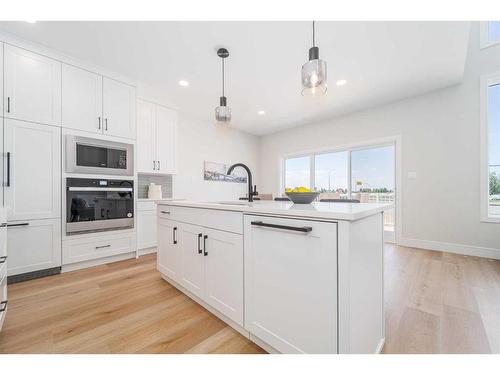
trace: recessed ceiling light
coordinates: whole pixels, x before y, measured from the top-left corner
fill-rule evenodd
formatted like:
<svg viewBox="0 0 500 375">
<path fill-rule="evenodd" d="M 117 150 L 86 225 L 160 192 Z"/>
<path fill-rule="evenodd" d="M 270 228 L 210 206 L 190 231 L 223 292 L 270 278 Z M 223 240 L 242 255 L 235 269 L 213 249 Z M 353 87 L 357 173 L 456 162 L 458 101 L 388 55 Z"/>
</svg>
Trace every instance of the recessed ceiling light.
<svg viewBox="0 0 500 375">
<path fill-rule="evenodd" d="M 344 79 L 340 79 L 342 80 L 338 80 L 336 83 L 337 86 L 343 86 L 348 82 Z"/>
<path fill-rule="evenodd" d="M 265 113 L 265 111 L 264 110 L 260 110 L 256 113 L 258 113 L 258 115 L 264 115 Z"/>
<path fill-rule="evenodd" d="M 183 87 L 187 87 L 189 86 L 189 82 L 186 80 L 179 80 L 178 84 Z"/>
</svg>

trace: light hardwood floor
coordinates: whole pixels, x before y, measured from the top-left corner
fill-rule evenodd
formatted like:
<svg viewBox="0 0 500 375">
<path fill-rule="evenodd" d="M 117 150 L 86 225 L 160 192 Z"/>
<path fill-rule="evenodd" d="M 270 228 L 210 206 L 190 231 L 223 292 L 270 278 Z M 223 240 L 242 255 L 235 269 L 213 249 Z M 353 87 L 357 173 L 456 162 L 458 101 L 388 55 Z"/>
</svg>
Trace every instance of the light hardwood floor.
<svg viewBox="0 0 500 375">
<path fill-rule="evenodd" d="M 0 353 L 263 353 L 263 350 L 237 333 L 227 325 L 161 279 L 155 268 L 157 260 L 153 254 L 134 260 L 129 260 L 16 284 L 9 286 L 9 310 L 3 330 L 0 334 Z M 500 353 L 500 261 L 386 245 L 385 260 L 386 353 Z"/>
</svg>

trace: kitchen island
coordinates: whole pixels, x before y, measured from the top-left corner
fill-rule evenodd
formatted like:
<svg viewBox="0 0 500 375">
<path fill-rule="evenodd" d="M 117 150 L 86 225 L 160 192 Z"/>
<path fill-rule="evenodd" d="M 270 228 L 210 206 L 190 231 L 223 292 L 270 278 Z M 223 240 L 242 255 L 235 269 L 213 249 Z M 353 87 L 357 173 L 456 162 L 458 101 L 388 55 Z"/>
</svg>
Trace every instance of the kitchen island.
<svg viewBox="0 0 500 375">
<path fill-rule="evenodd" d="M 157 266 L 163 278 L 269 352 L 290 353 L 377 353 L 381 351 L 384 341 L 383 265 L 383 211 L 393 208 L 392 204 L 358 203 L 316 203 L 305 205 L 271 201 L 247 202 L 218 202 L 158 201 L 158 249 Z"/>
</svg>

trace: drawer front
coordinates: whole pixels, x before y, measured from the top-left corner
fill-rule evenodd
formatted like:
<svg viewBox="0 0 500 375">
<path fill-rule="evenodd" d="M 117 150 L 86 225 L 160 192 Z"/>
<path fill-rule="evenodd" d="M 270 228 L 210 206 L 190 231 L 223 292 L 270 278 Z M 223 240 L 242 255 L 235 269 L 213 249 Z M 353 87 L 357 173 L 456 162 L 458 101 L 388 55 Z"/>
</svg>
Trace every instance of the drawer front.
<svg viewBox="0 0 500 375">
<path fill-rule="evenodd" d="M 68 240 L 63 242 L 63 265 L 117 255 L 132 252 L 136 250 L 136 238 L 135 233 L 130 233 L 125 235 L 121 234 L 116 234 L 105 236 L 86 239 Z"/>
<path fill-rule="evenodd" d="M 253 334 L 282 353 L 337 353 L 337 224 L 313 221 L 245 215 L 244 249 L 245 305 L 245 328 Z"/>
<path fill-rule="evenodd" d="M 243 234 L 243 214 L 240 212 L 228 211 L 209 209 L 185 207 L 162 205 L 158 205 L 158 213 L 159 217 L 181 222 L 197 225 L 209 228 L 221 230 L 239 234 Z"/>
<path fill-rule="evenodd" d="M 140 211 L 145 211 L 156 210 L 156 203 L 152 201 L 137 201 L 137 210 Z"/>
</svg>

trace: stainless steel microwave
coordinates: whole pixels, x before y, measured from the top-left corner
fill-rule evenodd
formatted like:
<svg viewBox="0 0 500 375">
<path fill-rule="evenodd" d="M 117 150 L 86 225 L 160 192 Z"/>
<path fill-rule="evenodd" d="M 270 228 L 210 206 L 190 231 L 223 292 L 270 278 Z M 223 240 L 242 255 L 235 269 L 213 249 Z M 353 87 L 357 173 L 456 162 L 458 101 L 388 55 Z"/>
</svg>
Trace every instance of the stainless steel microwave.
<svg viewBox="0 0 500 375">
<path fill-rule="evenodd" d="M 76 173 L 106 175 L 134 176 L 133 153 L 133 144 L 123 143 L 84 137 L 70 135 L 66 135 L 66 173 Z"/>
</svg>

